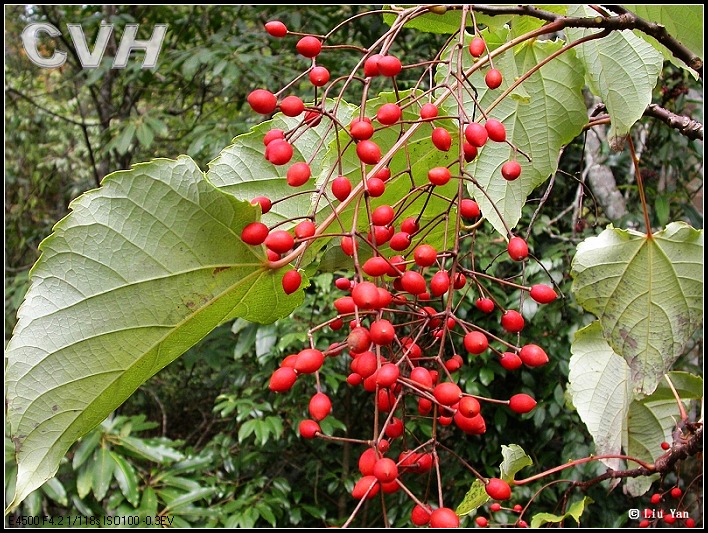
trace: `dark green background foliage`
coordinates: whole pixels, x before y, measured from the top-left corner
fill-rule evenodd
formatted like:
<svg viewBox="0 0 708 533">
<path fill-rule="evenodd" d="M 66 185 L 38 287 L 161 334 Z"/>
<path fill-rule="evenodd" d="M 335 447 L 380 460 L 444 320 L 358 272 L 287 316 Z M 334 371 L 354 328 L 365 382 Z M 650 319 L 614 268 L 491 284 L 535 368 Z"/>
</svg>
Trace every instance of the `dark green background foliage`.
<svg viewBox="0 0 708 533">
<path fill-rule="evenodd" d="M 256 87 L 281 88 L 307 67 L 307 61 L 295 54 L 292 39 L 274 40 L 263 31 L 264 22 L 279 18 L 292 30 L 323 34 L 348 17 L 374 6 L 261 6 L 6 6 L 5 321 L 7 341 L 27 283 L 28 269 L 38 257 L 37 246 L 66 211 L 69 201 L 97 184 L 108 173 L 157 156 L 173 158 L 185 152 L 203 167 L 236 135 L 246 132 L 260 120 L 246 104 L 246 95 Z M 55 481 L 28 497 L 19 512 L 26 515 L 156 514 L 164 510 L 182 526 L 321 526 L 342 523 L 356 505 L 349 493 L 357 476 L 358 447 L 316 440 L 304 442 L 297 434 L 297 423 L 307 416 L 307 400 L 315 391 L 314 379 L 301 379 L 288 395 L 275 395 L 266 388 L 271 374 L 284 356 L 302 349 L 308 328 L 333 316 L 334 280 L 341 272 L 314 277 L 304 305 L 291 316 L 267 327 L 238 321 L 218 328 L 208 338 L 148 382 L 103 425 L 72 448 Z M 546 270 L 529 263 L 526 284 L 555 282 L 565 297 L 538 310 L 529 304 L 524 337 L 543 345 L 552 362 L 541 369 L 507 372 L 488 354 L 469 360 L 459 372 L 461 385 L 469 392 L 503 398 L 522 391 L 533 395 L 539 403 L 534 412 L 519 417 L 503 407 L 485 407 L 487 434 L 469 437 L 451 429 L 442 442 L 488 476 L 497 474 L 501 445 L 517 443 L 533 458 L 534 466 L 521 472 L 521 477 L 593 453 L 592 439 L 564 397 L 572 333 L 592 320 L 570 297 L 569 265 L 577 243 L 612 223 L 632 226 L 642 221 L 628 153 L 605 154 L 629 209 L 625 220 L 610 220 L 581 179 L 585 168 L 583 137 L 566 148 L 548 200 L 539 214 L 536 210 L 547 184 L 532 197 L 518 226 L 533 233 L 534 251 Z M 64 31 L 66 22 L 81 22 L 90 44 L 102 18 L 115 23 L 118 36 L 126 23 L 170 24 L 156 70 L 142 70 L 136 60 L 123 70 L 112 70 L 110 57 L 96 70 L 82 70 L 73 54 L 60 70 L 44 71 L 27 60 L 18 35 L 30 21 L 49 21 Z M 701 229 L 700 148 L 660 124 L 644 118 L 646 138 L 642 162 L 656 228 L 679 218 Z M 326 360 L 322 387 L 333 398 L 334 413 L 321 424 L 327 434 L 362 437 L 371 431 L 372 397 L 347 385 L 348 361 L 342 356 Z M 583 516 L 583 524 L 592 527 L 622 526 L 629 508 L 644 508 L 647 501 L 630 499 L 603 483 L 586 491 L 595 502 Z M 667 65 L 654 100 L 676 113 L 693 113 L 697 83 L 685 73 Z M 429 58 L 445 43 L 445 36 L 404 30 L 392 49 L 409 63 Z M 474 478 L 452 455 L 442 455 L 444 496 L 452 507 L 461 501 Z M 358 18 L 338 31 L 337 41 L 369 47 L 386 29 L 380 14 Z M 567 495 L 562 482 L 543 491 L 529 510 L 560 513 L 561 505 L 584 496 L 579 489 Z M 491 231 L 476 248 L 481 268 L 503 278 L 507 264 L 496 259 L 501 246 Z M 387 498 L 387 514 L 394 525 L 408 527 L 412 502 L 401 492 Z M 379 499 L 368 502 L 353 525 L 374 526 L 382 524 Z M 674 368 L 694 371 L 701 366 L 699 341 Z M 565 479 L 589 479 L 603 471 L 599 466 L 587 465 L 563 473 Z M 350 52 L 337 54 L 337 64 L 323 64 L 335 72 L 347 72 L 359 58 Z M 112 477 L 101 466 L 108 454 L 125 467 L 126 478 Z M 542 485 L 515 488 L 513 503 L 525 503 Z M 316 338 L 321 349 L 342 338 L 343 333 L 324 330 Z M 416 494 L 425 494 L 429 479 L 409 480 Z M 6 452 L 6 489 L 15 470 Z M 471 293 L 461 316 L 476 314 Z M 500 302 L 518 302 L 518 294 L 499 294 Z M 702 465 L 684 464 L 686 478 Z M 305 82 L 292 91 L 309 96 Z"/>
</svg>

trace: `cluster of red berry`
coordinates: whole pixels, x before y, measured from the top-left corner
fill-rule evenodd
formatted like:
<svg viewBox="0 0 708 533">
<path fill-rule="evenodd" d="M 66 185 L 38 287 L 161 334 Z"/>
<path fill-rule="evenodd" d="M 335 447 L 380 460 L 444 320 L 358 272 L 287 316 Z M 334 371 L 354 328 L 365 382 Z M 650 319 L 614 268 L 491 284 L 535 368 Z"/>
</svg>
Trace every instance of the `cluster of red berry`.
<svg viewBox="0 0 708 533">
<path fill-rule="evenodd" d="M 470 357 L 492 351 L 506 370 L 545 365 L 549 359 L 543 348 L 535 344 L 518 345 L 525 322 L 521 312 L 504 308 L 485 286 L 494 282 L 527 293 L 539 304 L 548 304 L 558 297 L 552 286 L 540 284 L 527 287 L 474 270 L 473 234 L 484 221 L 478 203 L 465 195 L 463 165 L 473 160 L 488 142 L 507 143 L 505 124 L 491 117 L 463 124 L 460 117 L 439 117 L 439 106 L 416 95 L 379 106 L 374 116 L 368 117 L 364 105 L 359 116 L 346 125 L 338 124 L 333 114 L 325 111 L 325 101 L 307 107 L 299 97 L 257 89 L 247 99 L 254 111 L 267 115 L 278 111 L 289 117 L 303 117 L 299 128 L 317 127 L 326 117 L 338 131 L 345 131 L 352 147 L 360 163 L 360 173 L 352 176 L 331 174 L 314 192 L 326 199 L 335 215 L 328 218 L 330 225 L 340 223 L 338 216 L 345 207 L 354 206 L 354 222 L 335 231 L 316 223 L 314 213 L 286 229 L 270 228 L 261 222 L 252 222 L 240 234 L 245 244 L 264 246 L 272 267 L 294 262 L 314 239 L 336 239 L 342 252 L 352 260 L 352 275 L 335 280 L 343 294 L 333 303 L 338 314 L 319 326 L 338 331 L 349 326 L 341 341 L 321 350 L 312 345 L 284 358 L 270 379 L 269 389 L 280 394 L 289 391 L 300 376 L 319 373 L 328 357 L 350 357 L 348 383 L 372 393 L 375 422 L 373 436 L 356 442 L 364 446 L 358 461 L 360 475 L 351 496 L 361 502 L 378 494 L 403 490 L 416 502 L 410 519 L 417 526 L 457 527 L 460 519 L 451 508 L 444 506 L 441 493 L 435 506 L 423 502 L 404 484 L 403 473 L 425 474 L 438 467 L 439 430 L 453 425 L 466 434 L 479 435 L 487 431 L 481 404 L 488 402 L 505 405 L 515 413 L 528 414 L 537 404 L 532 397 L 521 392 L 501 401 L 464 392 L 453 377 L 466 361 L 456 348 L 460 340 Z M 432 126 L 430 141 L 439 152 L 447 152 L 459 141 L 460 153 L 450 165 L 429 168 L 426 182 L 418 185 L 410 167 L 392 176 L 387 162 L 405 147 L 404 138 L 386 155 L 375 140 L 378 129 L 405 127 L 404 112 L 417 109 L 415 124 Z M 265 158 L 276 166 L 288 165 L 284 178 L 293 189 L 308 185 L 313 172 L 307 160 L 292 163 L 294 131 L 272 129 L 264 136 Z M 318 424 L 332 412 L 332 401 L 316 379 L 316 391 L 309 401 L 310 418 L 299 423 L 302 438 L 326 437 Z M 297 52 L 313 61 L 307 73 L 314 88 L 327 86 L 331 73 L 315 61 L 325 47 L 321 37 L 298 34 Z M 512 343 L 455 313 L 462 301 L 474 293 L 476 310 L 487 316 L 499 310 L 501 330 L 516 337 Z M 397 57 L 383 51 L 362 57 L 364 80 L 379 76 L 395 78 L 405 67 Z M 424 194 L 448 199 L 446 211 L 429 217 L 433 222 L 422 223 L 425 212 L 406 213 L 407 197 Z M 407 423 L 411 418 L 430 420 L 432 437 L 413 447 L 396 443 L 407 431 Z M 490 498 L 503 501 L 511 498 L 511 487 L 505 479 L 480 477 Z M 510 234 L 506 250 L 511 261 L 524 262 L 530 254 L 525 239 Z M 393 202 L 380 199 L 395 179 L 411 179 L 409 195 Z M 292 294 L 302 286 L 302 277 L 296 268 L 289 267 L 282 280 L 284 292 Z M 426 241 L 436 224 L 445 224 L 445 234 L 454 236 L 437 249 Z M 500 168 L 503 179 L 516 180 L 522 168 L 513 158 Z M 469 54 L 478 59 L 488 47 L 478 35 L 469 42 Z M 484 78 L 489 89 L 501 87 L 502 73 L 491 67 Z M 266 23 L 268 34 L 280 38 L 291 33 L 280 21 Z M 272 201 L 265 196 L 252 199 L 265 215 L 272 208 Z M 455 195 L 437 192 L 454 180 L 460 184 Z M 445 120 L 458 126 L 456 138 L 441 123 Z"/>
</svg>

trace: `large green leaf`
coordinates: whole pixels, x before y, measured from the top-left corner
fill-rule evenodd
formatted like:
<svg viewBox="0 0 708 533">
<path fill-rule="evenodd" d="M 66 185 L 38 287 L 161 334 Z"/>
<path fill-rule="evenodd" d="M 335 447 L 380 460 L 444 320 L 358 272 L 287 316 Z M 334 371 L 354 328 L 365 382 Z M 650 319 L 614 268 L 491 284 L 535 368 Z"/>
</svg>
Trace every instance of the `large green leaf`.
<svg viewBox="0 0 708 533">
<path fill-rule="evenodd" d="M 479 204 L 483 214 L 500 234 L 508 236 L 501 218 L 513 229 L 521 217 L 521 211 L 532 191 L 547 180 L 557 169 L 560 150 L 580 133 L 587 122 L 587 113 L 581 90 L 584 84 L 582 71 L 573 53 L 566 53 L 555 59 L 528 78 L 522 85 L 493 109 L 489 115 L 505 124 L 508 140 L 530 157 L 531 161 L 518 154 L 517 159 L 522 169 L 521 176 L 511 183 L 501 176 L 501 167 L 513 154 L 508 144 L 488 141 L 468 168 L 486 195 L 470 183 L 469 190 Z M 483 78 L 488 68 L 477 69 L 469 78 L 477 93 L 477 100 L 481 108 L 486 109 L 512 81 L 561 48 L 563 42 L 535 40 L 496 57 L 493 65 L 503 73 L 504 82 L 498 90 L 488 90 Z M 467 115 L 482 121 L 469 94 L 465 91 L 464 106 Z M 508 35 L 483 33 L 488 42 L 505 41 Z M 446 103 L 446 114 L 458 114 L 457 105 L 451 98 Z M 470 69 L 473 63 L 470 54 L 463 54 L 463 68 Z M 438 82 L 450 73 L 443 67 L 438 74 Z M 453 59 L 451 69 L 457 68 Z"/>
<path fill-rule="evenodd" d="M 629 30 L 612 32 L 608 36 L 581 44 L 576 48 L 578 57 L 584 66 L 591 91 L 602 99 L 611 117 L 611 126 L 608 135 L 608 140 L 611 146 L 621 147 L 633 124 L 641 117 L 652 98 L 652 93 L 663 65 L 663 57 L 655 48 Z M 586 6 L 578 5 L 569 9 L 569 16 L 593 16 L 597 14 Z M 567 29 L 566 34 L 573 40 L 598 32 L 595 30 Z"/>
<path fill-rule="evenodd" d="M 679 41 L 692 52 L 702 59 L 704 51 L 703 34 L 704 4 L 681 5 L 677 4 L 664 4 L 626 5 L 622 4 L 623 7 L 633 12 L 638 16 L 648 21 L 660 24 L 666 29 L 667 33 Z M 683 68 L 687 68 L 686 64 L 676 59 L 671 52 L 654 38 L 646 34 L 637 33 L 654 46 L 663 54 L 664 58 Z"/>
<path fill-rule="evenodd" d="M 573 291 L 580 305 L 599 318 L 604 336 L 614 351 L 626 360 L 631 370 L 631 380 L 633 388 L 645 394 L 652 393 L 663 376 L 682 352 L 684 345 L 698 330 L 702 322 L 703 290 L 703 233 L 683 223 L 672 223 L 664 230 L 649 237 L 636 231 L 610 228 L 580 244 L 572 263 Z"/>
<path fill-rule="evenodd" d="M 101 188 L 84 194 L 71 204 L 72 212 L 55 226 L 54 233 L 41 244 L 42 257 L 32 269 L 30 289 L 19 311 L 17 326 L 6 348 L 6 390 L 7 416 L 18 462 L 17 488 L 10 508 L 16 507 L 24 497 L 55 474 L 60 461 L 72 443 L 96 426 L 144 382 L 225 321 L 238 317 L 266 324 L 286 315 L 302 301 L 302 291 L 286 297 L 281 286 L 282 273 L 264 268 L 265 249 L 245 245 L 240 239 L 241 228 L 255 219 L 257 209 L 213 187 L 191 158 L 181 157 L 177 161 L 160 159 L 109 175 Z"/>
<path fill-rule="evenodd" d="M 574 405 L 593 438 L 597 453 L 602 456 L 621 453 L 622 443 L 626 441 L 626 418 L 632 399 L 632 393 L 629 368 L 624 359 L 614 353 L 602 335 L 600 323 L 595 322 L 576 332 L 571 349 L 572 354 L 569 364 L 569 382 L 568 389 Z M 605 460 L 604 463 L 613 468 L 618 468 L 620 464 L 619 460 Z"/>
</svg>

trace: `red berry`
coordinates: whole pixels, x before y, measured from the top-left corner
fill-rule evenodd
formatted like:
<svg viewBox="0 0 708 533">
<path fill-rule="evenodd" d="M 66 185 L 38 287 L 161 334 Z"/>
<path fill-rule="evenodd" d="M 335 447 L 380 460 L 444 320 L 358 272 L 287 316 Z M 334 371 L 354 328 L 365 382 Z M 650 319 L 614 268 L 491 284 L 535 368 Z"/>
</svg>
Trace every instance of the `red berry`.
<svg viewBox="0 0 708 533">
<path fill-rule="evenodd" d="M 467 141 L 463 141 L 463 147 L 464 157 L 466 162 L 471 162 L 477 157 L 478 153 L 478 149 Z"/>
<path fill-rule="evenodd" d="M 692 518 L 687 518 L 684 523 L 687 528 L 694 528 L 695 526 L 695 520 Z"/>
<path fill-rule="evenodd" d="M 377 112 L 377 119 L 381 124 L 386 125 L 390 125 L 394 124 L 400 120 L 402 113 L 401 108 L 397 104 L 391 103 L 386 103 L 381 106 Z"/>
<path fill-rule="evenodd" d="M 395 212 L 393 208 L 389 205 L 381 205 L 376 207 L 372 213 L 371 220 L 372 223 L 379 226 L 384 226 L 390 224 L 393 220 L 395 216 Z"/>
<path fill-rule="evenodd" d="M 264 196 L 259 196 L 251 199 L 251 205 L 260 205 L 262 214 L 265 214 L 269 212 L 272 206 L 272 203 L 270 199 Z"/>
<path fill-rule="evenodd" d="M 669 443 L 664 441 L 664 442 L 661 443 L 661 448 L 664 450 L 669 450 L 671 446 Z"/>
<path fill-rule="evenodd" d="M 280 103 L 280 109 L 283 114 L 290 117 L 294 117 L 299 115 L 305 110 L 305 106 L 302 100 L 298 97 L 294 95 L 291 95 L 284 98 Z"/>
<path fill-rule="evenodd" d="M 315 234 L 316 230 L 316 226 L 312 221 L 308 220 L 303 220 L 295 226 L 294 231 L 296 237 L 301 240 L 311 237 Z"/>
<path fill-rule="evenodd" d="M 385 191 L 386 186 L 384 181 L 376 177 L 371 177 L 366 182 L 366 189 L 369 196 L 376 198 L 381 196 Z M 367 140 L 362 142 L 368 142 Z"/>
<path fill-rule="evenodd" d="M 463 342 L 465 347 L 468 352 L 473 354 L 478 355 L 484 352 L 488 347 L 488 341 L 487 337 L 484 333 L 477 331 L 471 331 L 465 335 Z"/>
<path fill-rule="evenodd" d="M 367 448 L 360 456 L 358 462 L 358 466 L 359 470 L 363 476 L 368 476 L 373 475 L 374 471 L 374 467 L 379 457 L 374 448 Z"/>
<path fill-rule="evenodd" d="M 669 525 L 671 525 L 675 523 L 677 519 L 675 515 L 667 513 L 665 513 L 663 517 L 664 522 Z"/>
<path fill-rule="evenodd" d="M 512 310 L 507 310 L 502 316 L 501 321 L 501 325 L 507 332 L 512 333 L 517 333 L 523 330 L 525 323 L 523 316 L 519 312 Z"/>
<path fill-rule="evenodd" d="M 653 494 L 650 499 L 651 503 L 654 504 L 658 504 L 660 503 L 662 498 L 661 494 Z"/>
<path fill-rule="evenodd" d="M 293 146 L 288 142 L 281 139 L 275 139 L 268 143 L 265 153 L 266 159 L 275 165 L 283 165 L 288 163 L 291 159 L 293 155 Z"/>
<path fill-rule="evenodd" d="M 415 262 L 418 266 L 425 267 L 433 265 L 437 259 L 437 251 L 431 245 L 423 244 L 416 247 L 414 251 L 414 258 Z"/>
<path fill-rule="evenodd" d="M 472 435 L 483 435 L 486 431 L 486 423 L 483 417 L 479 414 L 473 417 L 464 417 L 458 410 L 453 417 L 455 423 L 464 433 Z"/>
<path fill-rule="evenodd" d="M 521 512 L 523 508 L 520 504 L 515 504 L 513 508 L 513 511 L 519 513 Z"/>
<path fill-rule="evenodd" d="M 649 527 L 651 523 L 650 520 L 646 519 L 644 519 L 640 521 L 639 526 L 641 528 L 647 528 Z"/>
<path fill-rule="evenodd" d="M 276 139 L 284 140 L 284 131 L 280 129 L 271 129 L 264 135 L 263 142 L 264 146 L 266 146 L 272 141 Z"/>
<path fill-rule="evenodd" d="M 400 373 L 399 367 L 392 363 L 386 363 L 381 366 L 376 374 L 376 381 L 379 386 L 388 388 L 394 385 L 398 380 Z M 374 331 L 374 326 L 377 322 L 371 325 L 372 335 L 372 340 L 374 336 L 373 329 Z"/>
<path fill-rule="evenodd" d="M 295 382 L 297 377 L 297 373 L 294 368 L 285 366 L 279 368 L 274 371 L 270 379 L 269 385 L 269 389 L 274 392 L 285 392 L 289 391 Z"/>
<path fill-rule="evenodd" d="M 401 278 L 401 283 L 404 290 L 410 294 L 415 295 L 420 294 L 426 291 L 426 283 L 424 277 L 419 273 L 411 270 L 404 273 Z"/>
<path fill-rule="evenodd" d="M 448 272 L 444 270 L 441 270 L 434 274 L 430 282 L 430 291 L 432 295 L 436 297 L 444 294 L 448 292 L 450 285 L 450 278 Z"/>
<path fill-rule="evenodd" d="M 372 277 L 377 277 L 385 275 L 389 269 L 389 264 L 384 258 L 379 256 L 375 256 L 367 260 L 362 266 L 362 270 L 368 275 Z"/>
<path fill-rule="evenodd" d="M 276 230 L 269 233 L 264 242 L 268 248 L 278 253 L 284 253 L 292 249 L 294 245 L 294 238 L 291 234 L 284 230 Z"/>
<path fill-rule="evenodd" d="M 320 426 L 316 421 L 307 419 L 300 422 L 299 427 L 299 432 L 302 437 L 306 439 L 313 439 L 317 434 L 321 432 Z"/>
<path fill-rule="evenodd" d="M 374 142 L 370 140 L 362 140 L 357 143 L 356 152 L 360 160 L 366 164 L 377 164 L 381 159 L 381 151 L 378 145 Z"/>
<path fill-rule="evenodd" d="M 322 45 L 321 41 L 317 38 L 313 36 L 304 36 L 298 41 L 296 45 L 296 49 L 298 53 L 305 57 L 309 58 L 313 58 L 317 56 L 321 51 Z"/>
<path fill-rule="evenodd" d="M 537 302 L 541 304 L 545 304 L 549 303 L 553 301 L 558 297 L 554 290 L 550 287 L 546 285 L 541 284 L 537 284 L 532 287 L 530 291 L 531 297 Z"/>
<path fill-rule="evenodd" d="M 488 482 L 485 487 L 486 492 L 492 499 L 499 500 L 508 500 L 511 496 L 511 489 L 508 483 L 502 479 L 496 478 L 490 478 Z"/>
<path fill-rule="evenodd" d="M 682 490 L 678 487 L 675 487 L 671 489 L 670 493 L 673 498 L 676 499 L 680 498 L 682 494 Z"/>
<path fill-rule="evenodd" d="M 380 75 L 378 64 L 378 62 L 382 56 L 379 54 L 374 54 L 365 60 L 364 67 L 364 73 L 366 77 L 372 77 Z"/>
<path fill-rule="evenodd" d="M 410 379 L 415 382 L 426 388 L 432 388 L 433 382 L 432 378 L 430 374 L 429 370 L 423 367 L 416 367 L 411 370 Z"/>
<path fill-rule="evenodd" d="M 373 126 L 369 118 L 364 117 L 363 119 L 356 118 L 351 122 L 349 127 L 350 133 L 354 139 L 359 140 L 364 140 L 369 139 L 373 136 L 374 130 Z"/>
<path fill-rule="evenodd" d="M 277 99 L 274 94 L 267 90 L 263 89 L 257 89 L 248 94 L 247 101 L 254 111 L 260 114 L 269 114 L 275 111 L 277 104 Z"/>
<path fill-rule="evenodd" d="M 462 394 L 461 390 L 458 385 L 452 382 L 443 382 L 436 386 L 433 391 L 434 396 L 439 403 L 443 405 L 450 406 L 458 402 Z"/>
<path fill-rule="evenodd" d="M 518 355 L 524 364 L 531 367 L 541 366 L 548 363 L 549 359 L 544 350 L 540 347 L 534 344 L 527 344 L 521 348 Z"/>
<path fill-rule="evenodd" d="M 513 181 L 517 179 L 520 175 L 521 171 L 521 167 L 519 163 L 515 161 L 508 161 L 502 165 L 501 172 L 504 179 L 508 181 Z"/>
<path fill-rule="evenodd" d="M 286 174 L 286 179 L 288 184 L 293 187 L 298 187 L 304 185 L 309 179 L 311 175 L 311 171 L 309 165 L 304 162 L 297 162 L 290 166 Z"/>
<path fill-rule="evenodd" d="M 506 133 L 505 126 L 498 120 L 493 118 L 489 118 L 485 123 L 485 128 L 488 134 L 489 139 L 496 142 L 504 142 L 506 139 Z"/>
<path fill-rule="evenodd" d="M 520 357 L 516 354 L 511 352 L 504 352 L 500 359 L 500 363 L 503 368 L 510 371 L 515 370 L 522 366 L 523 362 Z"/>
<path fill-rule="evenodd" d="M 474 57 L 480 57 L 484 53 L 486 46 L 484 39 L 478 36 L 473 38 L 470 42 L 469 46 L 469 50 L 470 54 Z"/>
<path fill-rule="evenodd" d="M 469 396 L 465 396 L 459 400 L 458 412 L 467 418 L 471 418 L 477 416 L 480 412 L 480 406 L 479 402 L 476 398 Z"/>
<path fill-rule="evenodd" d="M 385 167 L 377 171 L 377 172 L 373 177 L 377 178 L 384 182 L 388 180 L 391 176 L 391 172 L 389 167 Z"/>
<path fill-rule="evenodd" d="M 291 294 L 298 290 L 302 282 L 302 277 L 300 273 L 296 270 L 290 270 L 285 273 L 282 279 L 282 286 L 286 294 Z"/>
<path fill-rule="evenodd" d="M 460 523 L 458 515 L 450 508 L 443 507 L 432 511 L 430 518 L 430 528 L 458 528 Z"/>
<path fill-rule="evenodd" d="M 317 126 L 321 123 L 322 117 L 321 111 L 313 110 L 308 110 L 305 114 L 304 123 L 308 126 L 313 128 Z"/>
<path fill-rule="evenodd" d="M 496 503 L 491 504 L 490 507 L 490 511 L 495 512 L 497 512 L 501 510 L 501 506 L 500 504 L 495 502 Z"/>
<path fill-rule="evenodd" d="M 496 69 L 490 69 L 485 76 L 485 82 L 489 89 L 495 89 L 499 87 L 502 83 L 502 75 L 500 71 Z"/>
<path fill-rule="evenodd" d="M 488 523 L 488 519 L 486 517 L 480 516 L 475 519 L 475 520 L 478 526 L 483 527 L 487 527 Z"/>
<path fill-rule="evenodd" d="M 419 526 L 423 526 L 427 525 L 430 521 L 430 517 L 432 512 L 430 506 L 424 507 L 416 503 L 411 513 L 411 521 L 414 525 Z"/>
<path fill-rule="evenodd" d="M 493 312 L 495 306 L 494 301 L 489 298 L 483 297 L 479 297 L 475 302 L 475 306 L 481 311 L 487 314 Z"/>
<path fill-rule="evenodd" d="M 378 308 L 379 296 L 378 287 L 373 283 L 365 281 L 357 284 L 352 290 L 352 297 L 358 308 L 365 309 L 374 309 Z"/>
<path fill-rule="evenodd" d="M 524 414 L 529 412 L 533 410 L 537 403 L 532 397 L 526 394 L 520 393 L 522 394 L 517 394 L 511 397 L 509 401 L 509 406 L 511 410 L 518 414 Z"/>
<path fill-rule="evenodd" d="M 448 130 L 442 127 L 436 127 L 433 131 L 431 137 L 432 142 L 437 149 L 446 152 L 450 150 L 452 142 L 452 138 Z"/>
<path fill-rule="evenodd" d="M 466 219 L 475 219 L 480 216 L 481 212 L 479 206 L 475 200 L 469 199 L 462 199 L 459 208 L 461 216 Z"/>
<path fill-rule="evenodd" d="M 358 244 L 356 240 L 349 236 L 345 236 L 340 239 L 340 246 L 343 252 L 350 257 L 354 255 L 354 249 L 358 248 Z"/>
<path fill-rule="evenodd" d="M 335 286 L 339 289 L 344 291 L 348 291 L 351 290 L 352 286 L 352 282 L 348 278 L 342 277 L 341 278 L 337 278 L 335 281 Z"/>
<path fill-rule="evenodd" d="M 515 261 L 521 261 L 527 257 L 528 257 L 528 246 L 525 240 L 520 237 L 516 236 L 511 238 L 508 244 L 507 248 L 509 256 Z"/>
<path fill-rule="evenodd" d="M 368 329 L 360 326 L 353 329 L 349 334 L 346 342 L 349 349 L 352 353 L 362 353 L 368 350 L 368 349 L 371 344 L 371 338 Z"/>
<path fill-rule="evenodd" d="M 378 70 L 381 75 L 388 77 L 393 77 L 400 73 L 402 69 L 402 65 L 400 60 L 397 57 L 389 55 L 379 57 L 377 64 Z"/>
<path fill-rule="evenodd" d="M 441 186 L 447 184 L 451 178 L 451 174 L 450 170 L 446 167 L 434 167 L 428 171 L 428 178 L 431 183 L 437 186 Z"/>
<path fill-rule="evenodd" d="M 325 85 L 330 79 L 330 73 L 328 69 L 322 66 L 316 66 L 311 69 L 309 73 L 309 78 L 312 84 L 317 87 L 321 87 Z"/>
<path fill-rule="evenodd" d="M 319 392 L 311 397 L 308 407 L 309 412 L 313 419 L 317 421 L 321 421 L 329 415 L 332 409 L 332 404 L 330 398 L 325 393 Z"/>
<path fill-rule="evenodd" d="M 260 222 L 253 222 L 244 227 L 241 233 L 241 238 L 244 243 L 251 245 L 260 245 L 265 241 L 269 233 L 268 227 L 264 224 Z"/>
<path fill-rule="evenodd" d="M 392 250 L 398 251 L 402 251 L 406 249 L 410 246 L 411 240 L 411 236 L 407 233 L 402 231 L 394 234 L 390 240 L 389 245 Z"/>
<path fill-rule="evenodd" d="M 339 176 L 332 181 L 332 192 L 335 197 L 340 201 L 344 201 L 348 197 L 351 192 L 352 188 L 351 182 L 347 178 L 343 176 Z"/>
<path fill-rule="evenodd" d="M 466 126 L 465 131 L 465 137 L 469 143 L 473 146 L 478 148 L 484 146 L 488 138 L 488 133 L 485 127 L 478 123 L 472 122 Z"/>
<path fill-rule="evenodd" d="M 429 120 L 437 117 L 438 113 L 438 107 L 431 103 L 426 103 L 421 107 L 420 114 L 420 118 L 424 120 Z"/>
<path fill-rule="evenodd" d="M 382 319 L 372 323 L 370 327 L 370 336 L 372 341 L 377 345 L 382 346 L 391 344 L 395 337 L 396 336 L 394 327 L 388 320 Z"/>
<path fill-rule="evenodd" d="M 324 362 L 324 355 L 321 351 L 314 349 L 304 349 L 298 353 L 297 359 L 295 361 L 295 369 L 298 373 L 309 374 L 317 372 L 322 366 Z"/>
<path fill-rule="evenodd" d="M 376 496 L 380 489 L 380 484 L 374 475 L 368 475 L 363 477 L 356 483 L 352 493 L 353 499 L 360 500 L 366 497 L 366 499 L 370 499 Z"/>
<path fill-rule="evenodd" d="M 389 482 L 395 480 L 398 476 L 398 468 L 395 461 L 389 458 L 382 458 L 377 461 L 374 467 L 374 474 L 377 479 L 382 482 Z"/>
<path fill-rule="evenodd" d="M 265 29 L 271 36 L 281 38 L 285 36 L 288 31 L 286 25 L 280 21 L 274 20 L 275 21 L 270 21 L 265 24 Z"/>
</svg>

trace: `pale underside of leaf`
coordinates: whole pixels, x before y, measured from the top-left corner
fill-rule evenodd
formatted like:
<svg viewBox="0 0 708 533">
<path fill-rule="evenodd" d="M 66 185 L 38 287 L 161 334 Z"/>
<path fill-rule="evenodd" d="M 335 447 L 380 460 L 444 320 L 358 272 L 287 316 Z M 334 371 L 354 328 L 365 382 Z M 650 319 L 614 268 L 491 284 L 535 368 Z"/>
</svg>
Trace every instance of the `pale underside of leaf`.
<svg viewBox="0 0 708 533">
<path fill-rule="evenodd" d="M 663 57 L 653 46 L 629 30 L 611 32 L 608 36 L 586 42 L 577 47 L 577 55 L 585 67 L 589 87 L 594 94 L 602 99 L 611 117 L 611 125 L 608 137 L 611 146 L 621 147 L 625 138 L 633 124 L 641 117 L 652 98 L 652 93 L 663 65 Z M 594 12 L 585 6 L 578 5 L 569 9 L 569 16 L 595 16 Z M 573 40 L 596 33 L 597 30 L 568 29 L 566 33 Z"/>
<path fill-rule="evenodd" d="M 573 291 L 579 303 L 599 318 L 605 336 L 614 351 L 627 361 L 632 371 L 632 382 L 639 393 L 650 394 L 680 354 L 685 344 L 702 324 L 703 288 L 702 278 L 703 260 L 702 233 L 682 223 L 672 223 L 664 231 L 654 234 L 650 240 L 640 233 L 610 228 L 580 244 L 572 265 Z"/>
<path fill-rule="evenodd" d="M 587 122 L 587 114 L 581 90 L 584 84 L 583 74 L 573 53 L 569 52 L 560 56 L 525 80 L 517 92 L 519 97 L 504 98 L 488 115 L 499 120 L 505 125 L 508 140 L 522 152 L 530 156 L 530 162 L 521 154 L 515 155 L 508 144 L 489 141 L 480 149 L 478 157 L 466 167 L 478 184 L 468 184 L 469 193 L 479 202 L 482 213 L 500 234 L 507 236 L 506 226 L 513 230 L 521 217 L 521 212 L 529 195 L 556 171 L 560 150 L 580 133 Z M 523 74 L 563 46 L 561 41 L 535 41 L 522 45 L 518 50 L 508 51 L 495 59 L 495 67 L 504 74 L 504 82 L 499 89 L 489 91 L 484 81 L 485 68 L 475 71 L 469 78 L 478 92 L 477 100 L 484 111 L 518 75 Z M 521 165 L 521 176 L 513 182 L 506 181 L 501 174 L 501 166 L 514 157 Z M 483 123 L 471 97 L 466 92 L 463 98 L 466 115 Z M 458 114 L 454 100 L 450 99 L 445 104 L 447 113 Z M 470 68 L 473 63 L 466 53 L 463 67 Z M 441 71 L 439 78 L 447 76 L 449 72 Z"/>
<path fill-rule="evenodd" d="M 282 274 L 265 269 L 263 248 L 247 246 L 240 239 L 240 230 L 255 219 L 256 209 L 214 188 L 192 160 L 183 156 L 176 161 L 157 160 L 108 176 L 100 189 L 84 194 L 71 204 L 72 212 L 55 226 L 54 233 L 41 244 L 42 256 L 31 272 L 31 286 L 19 311 L 17 325 L 6 351 L 6 382 L 7 414 L 18 463 L 17 489 L 13 507 L 55 473 L 60 461 L 72 443 L 97 425 L 148 379 L 222 323 L 238 316 L 257 322 L 270 322 L 288 313 L 301 301 L 302 293 L 286 297 L 279 282 Z"/>
</svg>

